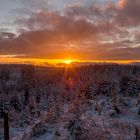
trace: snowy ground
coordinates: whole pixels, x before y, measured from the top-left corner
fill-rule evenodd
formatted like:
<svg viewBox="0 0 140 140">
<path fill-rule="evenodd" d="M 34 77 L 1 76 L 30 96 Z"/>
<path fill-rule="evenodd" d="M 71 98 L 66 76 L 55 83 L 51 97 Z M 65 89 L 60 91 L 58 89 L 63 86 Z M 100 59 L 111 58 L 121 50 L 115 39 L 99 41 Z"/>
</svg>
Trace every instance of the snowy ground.
<svg viewBox="0 0 140 140">
<path fill-rule="evenodd" d="M 34 77 L 28 79 L 32 73 L 28 73 L 28 68 L 26 71 L 19 79 L 14 88 L 7 94 L 8 98 L 5 98 L 5 94 L 0 95 L 1 102 L 9 100 L 12 109 L 9 112 L 10 136 L 10 140 L 139 140 L 140 138 L 140 67 L 129 66 L 109 65 L 110 66 L 102 65 L 104 66 L 74 68 L 76 69 L 67 71 L 62 69 L 52 68 L 47 69 L 37 68 L 36 67 Z M 0 140 L 3 140 L 3 117 L 0 120 Z M 13 81 L 16 77 L 12 77 L 8 82 Z M 1 93 L 5 89 L 0 89 Z"/>
</svg>

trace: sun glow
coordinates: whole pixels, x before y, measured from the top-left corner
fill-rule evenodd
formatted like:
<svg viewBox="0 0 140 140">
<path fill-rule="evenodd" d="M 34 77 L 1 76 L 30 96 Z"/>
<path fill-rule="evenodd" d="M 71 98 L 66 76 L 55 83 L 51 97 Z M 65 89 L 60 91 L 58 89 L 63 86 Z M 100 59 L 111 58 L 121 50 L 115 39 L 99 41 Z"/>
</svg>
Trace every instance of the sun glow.
<svg viewBox="0 0 140 140">
<path fill-rule="evenodd" d="M 63 61 L 65 62 L 63 63 L 67 64 L 71 64 L 73 61 L 74 60 L 67 59 Z"/>
<path fill-rule="evenodd" d="M 72 64 L 77 64 L 77 65 L 81 63 L 82 65 L 82 63 L 84 64 L 88 63 L 86 64 L 99 63 L 111 63 L 126 64 L 138 62 L 140 63 L 140 60 L 125 60 L 127 61 L 120 60 L 116 61 L 118 60 L 114 61 L 112 60 L 108 61 L 110 60 L 103 61 L 99 60 L 88 60 L 72 59 L 67 58 L 65 59 L 42 59 L 26 58 L 16 58 L 13 56 L 5 56 L 1 55 L 0 58 L 0 64 L 29 64 L 36 65 L 51 66 L 49 65 L 53 66 L 51 65 L 56 66 L 63 66 L 63 64 L 67 65 L 68 66 L 72 66 Z"/>
</svg>

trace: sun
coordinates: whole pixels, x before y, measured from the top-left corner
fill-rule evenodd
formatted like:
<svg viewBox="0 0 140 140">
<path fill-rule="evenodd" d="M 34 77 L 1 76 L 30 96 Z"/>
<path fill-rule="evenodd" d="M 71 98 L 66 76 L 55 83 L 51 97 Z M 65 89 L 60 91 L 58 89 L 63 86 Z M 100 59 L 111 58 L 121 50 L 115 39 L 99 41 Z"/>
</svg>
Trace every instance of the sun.
<svg viewBox="0 0 140 140">
<path fill-rule="evenodd" d="M 70 65 L 73 61 L 69 59 L 65 59 L 67 60 L 64 60 L 64 63 L 69 65 L 69 63 Z"/>
</svg>

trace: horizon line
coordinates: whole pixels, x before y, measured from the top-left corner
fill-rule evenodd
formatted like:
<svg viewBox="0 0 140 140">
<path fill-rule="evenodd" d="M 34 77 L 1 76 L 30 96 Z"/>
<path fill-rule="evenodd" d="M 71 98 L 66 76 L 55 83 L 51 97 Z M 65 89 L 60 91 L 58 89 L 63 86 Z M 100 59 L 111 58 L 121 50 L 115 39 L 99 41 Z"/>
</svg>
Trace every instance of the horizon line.
<svg viewBox="0 0 140 140">
<path fill-rule="evenodd" d="M 0 58 L 0 64 L 26 64 L 41 65 L 62 65 L 66 63 L 64 62 L 68 59 L 48 59 L 32 58 Z M 93 63 L 111 63 L 126 64 L 136 63 L 140 63 L 140 60 L 97 60 L 81 59 L 69 59 L 71 60 L 71 64 L 81 64 L 86 63 L 84 64 L 88 63 L 86 64 Z"/>
</svg>

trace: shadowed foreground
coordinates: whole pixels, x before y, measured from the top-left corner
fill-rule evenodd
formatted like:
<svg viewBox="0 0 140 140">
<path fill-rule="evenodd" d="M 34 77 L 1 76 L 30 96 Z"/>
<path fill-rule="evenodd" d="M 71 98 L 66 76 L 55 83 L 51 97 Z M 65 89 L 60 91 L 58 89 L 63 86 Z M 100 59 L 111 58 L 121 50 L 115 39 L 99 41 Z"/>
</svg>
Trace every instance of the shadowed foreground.
<svg viewBox="0 0 140 140">
<path fill-rule="evenodd" d="M 96 140 L 140 140 L 140 66 L 108 64 L 103 64 L 101 65 L 74 67 L 70 66 L 61 68 L 49 67 L 38 67 L 26 65 L 1 65 L 0 68 L 0 140 L 2 140 L 4 136 L 3 129 L 3 111 L 8 108 L 10 132 L 10 139 L 13 140 Z"/>
</svg>

